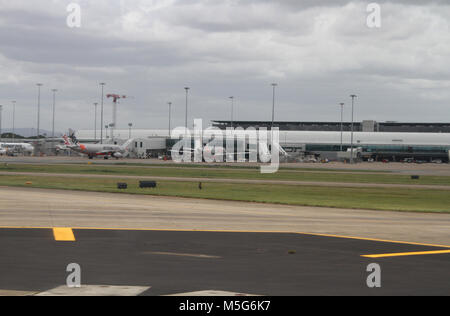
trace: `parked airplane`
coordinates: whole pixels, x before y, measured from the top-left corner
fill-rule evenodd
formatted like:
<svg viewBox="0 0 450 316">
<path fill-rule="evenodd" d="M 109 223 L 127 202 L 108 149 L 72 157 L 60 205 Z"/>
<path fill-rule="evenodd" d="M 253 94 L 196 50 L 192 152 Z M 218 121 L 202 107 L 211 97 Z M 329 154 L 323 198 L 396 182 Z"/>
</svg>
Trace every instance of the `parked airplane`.
<svg viewBox="0 0 450 316">
<path fill-rule="evenodd" d="M 128 156 L 128 148 L 134 140 L 132 139 L 128 140 L 125 144 L 121 146 L 117 145 L 105 144 L 80 144 L 72 132 L 69 139 L 68 135 L 64 135 L 65 146 L 70 149 L 80 153 L 87 155 L 91 159 L 97 156 L 103 156 L 105 160 L 110 158 L 110 157 L 118 159 Z"/>
<path fill-rule="evenodd" d="M 0 143 L 0 155 L 4 155 L 10 152 L 12 153 L 15 152 L 20 152 L 28 154 L 32 154 L 34 152 L 34 148 L 31 144 L 25 143 Z"/>
</svg>

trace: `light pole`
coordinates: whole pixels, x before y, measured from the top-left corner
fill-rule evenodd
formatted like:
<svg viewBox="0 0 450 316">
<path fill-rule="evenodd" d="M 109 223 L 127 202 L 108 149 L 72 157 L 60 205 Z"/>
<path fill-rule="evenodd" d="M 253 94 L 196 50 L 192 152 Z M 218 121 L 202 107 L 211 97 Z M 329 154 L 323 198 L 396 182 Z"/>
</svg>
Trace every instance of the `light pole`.
<svg viewBox="0 0 450 316">
<path fill-rule="evenodd" d="M 39 142 L 40 130 L 40 105 L 41 91 L 41 87 L 44 85 L 40 83 L 37 84 L 38 88 L 38 105 L 37 122 L 37 142 Z"/>
<path fill-rule="evenodd" d="M 101 144 L 103 144 L 103 133 L 104 115 L 104 88 L 106 84 L 107 83 L 100 83 L 101 88 L 102 90 L 101 107 L 101 125 L 100 123 L 101 129 Z"/>
<path fill-rule="evenodd" d="M 2 117 L 3 105 L 0 105 L 0 142 L 2 142 Z"/>
<path fill-rule="evenodd" d="M 53 110 L 52 127 L 52 148 L 54 147 L 55 129 L 55 120 L 56 102 L 56 92 L 59 90 L 55 89 L 52 89 L 53 95 Z"/>
<path fill-rule="evenodd" d="M 131 132 L 133 124 L 131 123 L 128 124 L 129 128 L 129 139 L 131 139 Z"/>
<path fill-rule="evenodd" d="M 105 134 L 106 138 L 108 138 L 107 134 L 108 136 L 108 127 L 110 126 L 106 125 L 105 126 Z"/>
<path fill-rule="evenodd" d="M 172 102 L 168 102 L 169 110 L 169 138 L 171 138 L 171 112 Z"/>
<path fill-rule="evenodd" d="M 190 88 L 189 87 L 185 87 L 186 93 L 186 103 L 185 120 L 185 124 L 186 132 L 187 134 L 188 126 L 188 96 Z"/>
<path fill-rule="evenodd" d="M 273 83 L 271 84 L 273 88 L 273 99 L 272 116 L 272 127 L 271 125 L 272 131 L 274 127 L 275 115 L 275 96 L 276 88 L 278 85 L 277 83 Z"/>
<path fill-rule="evenodd" d="M 233 96 L 229 97 L 230 100 L 231 98 L 231 128 L 233 128 L 234 122 L 234 101 L 235 97 Z"/>
<path fill-rule="evenodd" d="M 94 119 L 95 119 L 94 126 L 94 137 L 96 143 L 97 141 L 97 111 L 98 103 L 94 103 L 95 112 Z"/>
<path fill-rule="evenodd" d="M 350 96 L 352 99 L 352 115 L 351 132 L 351 164 L 355 163 L 354 162 L 353 146 L 354 140 L 354 101 L 356 97 L 357 99 L 357 95 L 352 95 Z"/>
<path fill-rule="evenodd" d="M 12 101 L 13 107 L 13 143 L 15 143 L 15 115 L 16 105 L 16 101 Z"/>
<path fill-rule="evenodd" d="M 341 109 L 341 127 L 340 125 L 341 133 L 341 143 L 340 150 L 342 153 L 343 149 L 343 117 L 344 107 L 345 103 L 340 103 Z"/>
</svg>

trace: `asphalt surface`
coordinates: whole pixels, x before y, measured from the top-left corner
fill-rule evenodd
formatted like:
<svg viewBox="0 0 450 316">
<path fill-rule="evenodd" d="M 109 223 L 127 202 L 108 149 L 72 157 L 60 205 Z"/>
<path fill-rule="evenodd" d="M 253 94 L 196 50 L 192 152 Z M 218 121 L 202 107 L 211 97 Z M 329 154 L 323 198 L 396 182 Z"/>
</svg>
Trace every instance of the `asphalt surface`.
<svg viewBox="0 0 450 316">
<path fill-rule="evenodd" d="M 8 188 L 0 187 L 0 227 L 66 227 L 99 228 L 204 230 L 295 232 L 319 233 L 365 237 L 434 244 L 443 244 L 450 245 L 450 214 L 437 214 L 377 211 L 315 207 L 293 206 L 254 203 L 137 195 L 24 188 Z"/>
<path fill-rule="evenodd" d="M 365 258 L 360 255 L 442 250 L 435 247 L 295 234 L 155 231 L 82 230 L 73 230 L 76 242 L 55 242 L 51 229 L 0 229 L 0 289 L 7 290 L 40 292 L 64 285 L 67 277 L 66 266 L 72 262 L 81 265 L 82 285 L 122 285 L 151 287 L 144 295 L 164 295 L 207 290 L 215 290 L 267 295 L 450 295 L 450 254 L 423 255 L 385 258 Z M 365 283 L 369 274 L 366 269 L 369 263 L 378 263 L 381 267 L 381 288 L 369 289 Z"/>
<path fill-rule="evenodd" d="M 78 263 L 82 268 L 82 284 L 140 287 L 150 288 L 144 295 L 156 296 L 208 290 L 235 292 L 262 295 L 450 295 L 450 217 L 446 214 L 403 213 L 288 206 L 175 198 L 19 188 L 0 188 L 0 248 L 0 293 L 19 295 L 48 291 L 65 285 L 67 264 Z M 381 264 L 382 288 L 370 290 L 365 283 L 369 273 L 365 270 L 370 263 Z M 55 241 L 52 229 L 32 227 L 72 227 L 76 240 L 67 242 Z M 430 166 L 430 171 L 423 170 L 418 172 L 443 173 L 448 166 Z M 58 163 L 56 159 L 38 159 L 43 163 Z M 370 240 L 362 238 L 342 238 L 342 236 L 357 236 L 384 240 Z M 379 258 L 367 258 L 362 255 L 385 254 Z M 401 240 L 423 244 L 390 242 L 386 240 Z M 31 227 L 23 230 L 11 227 Z M 307 232 L 311 234 L 297 234 L 291 232 Z"/>
</svg>

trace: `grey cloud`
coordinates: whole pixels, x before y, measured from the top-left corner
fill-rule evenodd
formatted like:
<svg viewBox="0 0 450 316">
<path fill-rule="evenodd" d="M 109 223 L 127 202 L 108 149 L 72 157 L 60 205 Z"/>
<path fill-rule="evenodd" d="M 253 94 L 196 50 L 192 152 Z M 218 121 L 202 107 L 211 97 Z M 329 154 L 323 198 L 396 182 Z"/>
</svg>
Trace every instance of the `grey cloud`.
<svg viewBox="0 0 450 316">
<path fill-rule="evenodd" d="M 134 96 L 120 105 L 120 126 L 132 122 L 139 128 L 166 127 L 168 100 L 174 103 L 174 124 L 184 124 L 184 86 L 191 86 L 190 118 L 225 119 L 229 117 L 229 95 L 236 95 L 236 115 L 238 119 L 259 120 L 271 118 L 271 81 L 280 83 L 277 104 L 277 118 L 281 120 L 333 120 L 339 118 L 337 104 L 342 101 L 348 102 L 348 95 L 356 92 L 359 96 L 357 113 L 358 119 L 440 121 L 450 116 L 447 104 L 450 100 L 449 85 L 450 71 L 445 66 L 449 64 L 448 24 L 450 12 L 446 1 L 394 1 L 378 1 L 392 9 L 384 19 L 381 30 L 371 30 L 364 26 L 365 11 L 363 6 L 345 7 L 351 1 L 270 1 L 262 0 L 222 1 L 201 1 L 181 0 L 160 9 L 145 11 L 142 7 L 147 1 L 128 1 L 122 8 L 117 1 L 81 2 L 83 10 L 83 27 L 76 31 L 65 26 L 66 12 L 62 1 L 55 7 L 48 1 L 39 1 L 48 4 L 33 11 L 26 2 L 17 1 L 14 8 L 0 9 L 0 69 L 3 73 L 0 89 L 0 103 L 8 105 L 11 99 L 18 99 L 18 120 L 20 127 L 35 126 L 36 82 L 43 82 L 43 127 L 50 126 L 50 88 L 58 88 L 58 128 L 92 128 L 93 103 L 99 101 L 99 81 L 107 82 L 107 91 Z M 396 19 L 409 14 L 421 18 L 417 21 Z M 10 107 L 5 107 L 5 126 L 10 124 Z M 110 99 L 106 103 L 106 122 L 111 119 Z M 369 1 L 353 1 L 358 5 Z M 423 6 L 417 11 L 413 5 Z M 322 22 L 316 20 L 320 15 Z"/>
<path fill-rule="evenodd" d="M 314 7 L 318 7 L 343 6 L 350 3 L 364 3 L 362 4 L 377 3 L 382 4 L 394 2 L 398 4 L 409 5 L 419 5 L 428 6 L 433 4 L 436 5 L 449 5 L 448 0 L 394 0 L 396 1 L 388 0 L 375 0 L 371 1 L 365 0 L 284 0 L 280 1 L 264 0 L 243 0 L 239 2 L 245 3 L 256 4 L 259 2 L 267 3 L 271 3 L 275 2 L 281 6 L 286 6 L 300 10 L 307 8 Z"/>
</svg>

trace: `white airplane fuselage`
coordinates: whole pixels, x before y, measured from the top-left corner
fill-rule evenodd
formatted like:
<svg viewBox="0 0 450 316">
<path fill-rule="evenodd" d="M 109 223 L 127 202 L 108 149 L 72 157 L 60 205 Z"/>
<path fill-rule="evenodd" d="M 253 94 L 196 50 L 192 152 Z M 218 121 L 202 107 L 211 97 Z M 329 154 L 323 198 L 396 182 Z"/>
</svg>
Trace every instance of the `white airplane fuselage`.
<svg viewBox="0 0 450 316">
<path fill-rule="evenodd" d="M 34 147 L 31 145 L 27 143 L 0 143 L 0 150 L 5 151 L 4 155 L 5 154 L 9 151 L 12 151 L 19 150 L 25 153 L 29 153 L 30 154 L 34 152 Z"/>
<path fill-rule="evenodd" d="M 65 146 L 70 149 L 82 154 L 87 155 L 91 159 L 98 156 L 102 156 L 106 159 L 110 157 L 117 158 L 117 159 L 122 158 L 126 156 L 128 152 L 128 148 L 133 140 L 128 140 L 125 144 L 121 146 L 117 145 L 105 144 L 89 144 L 75 143 L 65 135 Z"/>
<path fill-rule="evenodd" d="M 111 145 L 91 144 L 79 144 L 76 146 L 72 147 L 72 149 L 78 152 L 86 155 L 90 157 L 101 156 L 119 158 L 123 157 L 124 150 L 119 146 L 117 145 Z"/>
</svg>

